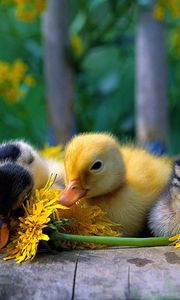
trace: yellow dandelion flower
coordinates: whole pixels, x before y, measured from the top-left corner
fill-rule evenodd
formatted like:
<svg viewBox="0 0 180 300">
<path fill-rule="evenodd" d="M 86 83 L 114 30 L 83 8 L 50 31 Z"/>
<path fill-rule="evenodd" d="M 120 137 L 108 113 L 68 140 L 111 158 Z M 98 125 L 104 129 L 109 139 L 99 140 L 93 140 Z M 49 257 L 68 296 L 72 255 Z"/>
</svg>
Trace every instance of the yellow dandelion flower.
<svg viewBox="0 0 180 300">
<path fill-rule="evenodd" d="M 43 230 L 47 225 L 50 221 L 54 213 L 57 217 L 57 209 L 63 209 L 64 207 L 59 204 L 59 196 L 60 190 L 56 188 L 52 187 L 54 180 L 50 179 L 47 183 L 45 187 L 39 190 L 36 190 L 34 195 L 27 204 L 25 208 L 25 216 L 19 218 L 19 227 L 16 238 L 7 246 L 6 255 L 5 260 L 11 259 L 15 259 L 19 263 L 23 262 L 21 261 L 31 260 L 35 257 L 37 250 L 39 242 L 42 240 L 48 241 L 49 239 L 48 235 L 44 234 Z"/>
<path fill-rule="evenodd" d="M 92 235 L 99 236 L 112 236 L 116 237 L 121 235 L 117 230 L 121 227 L 120 224 L 113 223 L 107 216 L 106 212 L 102 211 L 98 206 L 91 206 L 87 205 L 83 199 L 77 203 L 67 210 L 59 210 L 59 214 L 60 218 L 65 218 L 71 221 L 70 225 L 64 227 L 64 233 L 68 233 L 88 236 Z M 105 246 L 100 245 L 79 243 L 79 242 L 64 241 L 64 245 L 74 248 L 101 248 Z"/>
<path fill-rule="evenodd" d="M 180 234 L 177 234 L 177 235 L 170 238 L 169 240 L 174 242 L 175 243 L 175 247 L 178 248 L 180 247 Z"/>
<path fill-rule="evenodd" d="M 41 151 L 41 153 L 44 157 L 49 158 L 54 158 L 60 160 L 62 160 L 64 156 L 63 146 L 62 145 L 52 146 L 51 147 L 47 145 L 45 145 L 45 146 Z"/>
</svg>

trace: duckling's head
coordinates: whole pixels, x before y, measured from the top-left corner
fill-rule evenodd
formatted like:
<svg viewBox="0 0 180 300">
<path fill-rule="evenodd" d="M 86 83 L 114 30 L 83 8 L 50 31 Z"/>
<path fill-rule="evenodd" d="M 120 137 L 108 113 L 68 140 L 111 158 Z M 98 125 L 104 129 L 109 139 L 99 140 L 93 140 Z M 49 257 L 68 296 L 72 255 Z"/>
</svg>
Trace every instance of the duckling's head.
<svg viewBox="0 0 180 300">
<path fill-rule="evenodd" d="M 65 150 L 65 157 L 64 162 L 65 166 L 66 188 L 60 198 L 61 203 L 69 207 L 82 197 L 91 198 L 105 195 L 114 191 L 121 187 L 125 180 L 125 167 L 122 156 L 120 152 L 118 143 L 115 138 L 108 134 L 96 133 L 85 134 L 82 134 L 75 137 L 70 141 Z"/>
<path fill-rule="evenodd" d="M 41 188 L 45 185 L 47 181 L 49 176 L 48 169 L 46 163 L 46 162 L 40 155 L 36 149 L 26 142 L 25 142 L 21 140 L 19 140 L 11 142 L 11 146 L 12 145 L 18 149 L 20 153 L 19 154 L 15 162 L 20 165 L 27 169 L 31 176 L 33 181 L 33 190 Z"/>
<path fill-rule="evenodd" d="M 33 147 L 27 143 L 23 141 L 18 140 L 16 141 L 11 141 L 0 145 L 0 217 L 4 218 L 8 217 L 11 213 L 13 211 L 20 207 L 23 202 L 30 197 L 32 191 L 45 185 L 48 178 L 48 171 L 44 161 L 39 155 L 37 151 Z"/>
</svg>

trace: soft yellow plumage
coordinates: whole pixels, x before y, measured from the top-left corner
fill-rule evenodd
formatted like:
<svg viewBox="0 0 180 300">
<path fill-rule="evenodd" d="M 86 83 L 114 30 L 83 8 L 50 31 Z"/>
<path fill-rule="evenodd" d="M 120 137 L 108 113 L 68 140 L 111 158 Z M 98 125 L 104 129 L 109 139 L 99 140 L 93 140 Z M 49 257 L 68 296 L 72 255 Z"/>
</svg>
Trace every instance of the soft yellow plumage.
<svg viewBox="0 0 180 300">
<path fill-rule="evenodd" d="M 125 236 L 138 236 L 142 231 L 149 209 L 161 192 L 167 183 L 171 173 L 172 168 L 171 163 L 167 158 L 161 158 L 154 156 L 142 149 L 129 146 L 120 146 L 116 140 L 111 135 L 96 133 L 94 134 L 86 134 L 80 135 L 71 140 L 67 146 L 65 152 L 65 160 L 66 188 L 61 198 L 62 203 L 70 206 L 80 198 L 84 197 L 84 201 L 87 201 L 89 205 L 98 205 L 106 212 L 112 221 L 122 224 L 122 231 Z"/>
</svg>

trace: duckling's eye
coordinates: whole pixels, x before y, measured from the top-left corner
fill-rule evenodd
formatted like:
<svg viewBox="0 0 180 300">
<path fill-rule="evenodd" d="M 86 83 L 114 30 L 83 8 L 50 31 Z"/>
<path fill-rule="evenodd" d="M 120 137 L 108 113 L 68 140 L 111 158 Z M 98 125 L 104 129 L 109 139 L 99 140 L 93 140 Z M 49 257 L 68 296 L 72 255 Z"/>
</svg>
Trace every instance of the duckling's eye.
<svg viewBox="0 0 180 300">
<path fill-rule="evenodd" d="M 102 165 L 102 161 L 98 160 L 94 162 L 90 169 L 90 170 L 95 171 L 99 171 L 101 169 Z"/>
</svg>

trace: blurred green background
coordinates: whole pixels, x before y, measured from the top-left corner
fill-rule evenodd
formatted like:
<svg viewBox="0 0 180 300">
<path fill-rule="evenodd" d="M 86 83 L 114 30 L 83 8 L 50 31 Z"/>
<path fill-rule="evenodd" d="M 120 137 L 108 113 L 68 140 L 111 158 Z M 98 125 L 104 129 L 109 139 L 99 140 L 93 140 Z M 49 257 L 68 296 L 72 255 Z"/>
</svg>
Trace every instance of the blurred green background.
<svg viewBox="0 0 180 300">
<path fill-rule="evenodd" d="M 77 1 L 70 0 L 69 5 L 70 16 L 69 35 L 70 43 L 67 54 L 75 75 L 75 110 L 77 118 L 77 128 L 78 132 L 86 131 L 109 130 L 118 136 L 122 140 L 135 140 L 134 81 L 135 83 L 135 42 L 137 27 L 138 1 L 95 0 Z M 46 93 L 43 70 L 43 49 L 41 27 L 41 13 L 37 13 L 30 21 L 31 16 L 22 12 L 18 18 L 16 1 L 4 1 L 0 0 L 0 61 L 4 62 L 10 66 L 19 58 L 25 64 L 27 69 L 22 77 L 16 84 L 22 93 L 21 97 L 14 95 L 14 98 L 6 94 L 0 64 L 0 141 L 15 138 L 24 138 L 41 148 L 48 140 L 47 134 L 48 130 L 46 98 Z M 169 153 L 174 154 L 179 153 L 180 145 L 179 133 L 180 117 L 180 34 L 179 19 L 173 11 L 170 5 L 166 13 L 159 9 L 156 13 L 166 23 L 166 42 L 168 66 L 168 99 L 170 122 L 169 145 Z M 10 79 L 6 79 L 6 85 L 10 84 L 16 74 L 9 66 Z M 120 110 L 114 109 L 120 105 Z M 26 9 L 33 10 L 30 6 Z"/>
</svg>

